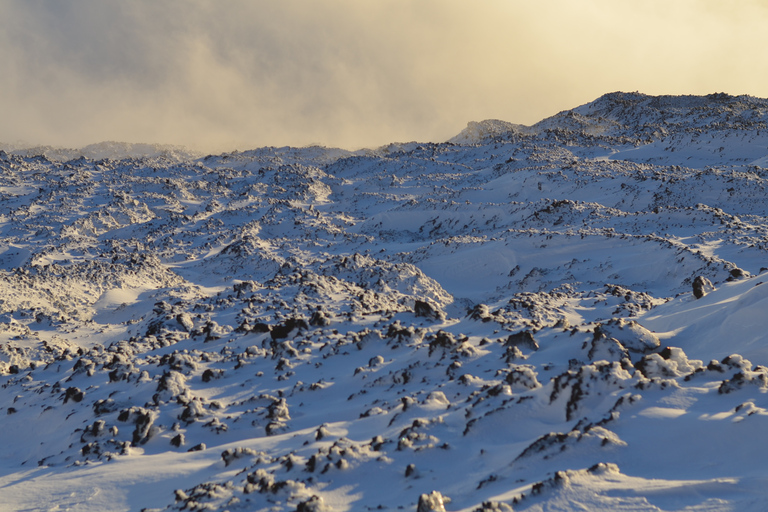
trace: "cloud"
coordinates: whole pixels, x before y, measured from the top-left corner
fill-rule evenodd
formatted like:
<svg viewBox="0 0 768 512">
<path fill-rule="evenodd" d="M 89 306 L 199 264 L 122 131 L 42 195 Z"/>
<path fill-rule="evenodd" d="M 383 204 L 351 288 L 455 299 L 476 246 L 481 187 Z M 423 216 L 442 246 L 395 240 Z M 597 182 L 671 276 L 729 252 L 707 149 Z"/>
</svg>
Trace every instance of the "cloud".
<svg viewBox="0 0 768 512">
<path fill-rule="evenodd" d="M 768 41 L 763 28 L 768 15 L 762 1 L 740 2 L 737 8 L 713 0 L 643 1 L 490 0 L 471 2 L 451 0 L 309 1 L 181 0 L 119 2 L 107 0 L 5 0 L 0 6 L 0 104 L 5 120 L 0 126 L 0 140 L 75 146 L 106 140 L 184 144 L 211 151 L 272 145 L 319 143 L 347 147 L 371 146 L 402 140 L 444 140 L 461 130 L 468 121 L 493 117 L 528 124 L 615 90 L 636 90 L 652 94 L 701 94 L 718 91 L 768 96 L 765 73 L 755 57 Z"/>
</svg>

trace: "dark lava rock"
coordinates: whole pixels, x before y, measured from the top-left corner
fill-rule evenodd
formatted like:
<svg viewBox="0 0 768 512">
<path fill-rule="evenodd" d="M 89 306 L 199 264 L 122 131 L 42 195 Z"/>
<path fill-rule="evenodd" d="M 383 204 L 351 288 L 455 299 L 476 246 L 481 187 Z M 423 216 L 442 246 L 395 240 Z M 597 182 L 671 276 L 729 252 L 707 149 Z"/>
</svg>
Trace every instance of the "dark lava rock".
<svg viewBox="0 0 768 512">
<path fill-rule="evenodd" d="M 702 276 L 697 276 L 693 282 L 693 293 L 696 299 L 700 299 L 706 295 L 710 292 L 714 290 L 714 286 L 712 284 L 710 280 Z"/>
</svg>

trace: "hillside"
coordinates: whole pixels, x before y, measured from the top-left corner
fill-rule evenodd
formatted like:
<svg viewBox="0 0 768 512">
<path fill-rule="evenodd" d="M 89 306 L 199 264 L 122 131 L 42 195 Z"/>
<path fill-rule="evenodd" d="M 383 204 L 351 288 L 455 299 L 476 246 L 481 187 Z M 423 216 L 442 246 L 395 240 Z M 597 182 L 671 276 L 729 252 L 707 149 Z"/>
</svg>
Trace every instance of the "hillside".
<svg viewBox="0 0 768 512">
<path fill-rule="evenodd" d="M 0 484 L 3 506 L 17 510 L 415 511 L 660 510 L 764 510 L 767 448 L 761 437 L 768 426 L 768 276 L 768 100 L 744 96 L 656 97 L 633 93 L 612 93 L 528 127 L 491 119 L 475 123 L 446 143 L 401 143 L 355 152 L 322 147 L 268 148 L 201 157 L 177 147 L 107 143 L 78 150 L 0 151 L 0 413 L 5 441 L 0 448 Z"/>
</svg>

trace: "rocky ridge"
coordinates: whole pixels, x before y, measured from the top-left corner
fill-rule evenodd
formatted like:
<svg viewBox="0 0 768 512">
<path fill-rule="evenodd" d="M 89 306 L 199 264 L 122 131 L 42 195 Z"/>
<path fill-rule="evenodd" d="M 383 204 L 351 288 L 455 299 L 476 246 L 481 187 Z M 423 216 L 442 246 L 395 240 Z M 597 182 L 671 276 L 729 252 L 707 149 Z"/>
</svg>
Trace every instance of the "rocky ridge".
<svg viewBox="0 0 768 512">
<path fill-rule="evenodd" d="M 744 96 L 662 97 L 614 93 L 526 128 L 496 121 L 475 123 L 450 143 L 398 144 L 358 153 L 322 148 L 273 148 L 204 157 L 82 158 L 60 162 L 43 157 L 0 152 L 0 408 L 6 436 L 2 475 L 33 468 L 71 472 L 118 464 L 190 464 L 182 487 L 175 479 L 152 481 L 162 498 L 131 503 L 147 510 L 366 510 L 382 508 L 421 510 L 526 510 L 563 501 L 620 510 L 627 503 L 601 491 L 610 482 L 630 489 L 643 479 L 715 481 L 742 471 L 739 461 L 764 456 L 759 439 L 767 417 L 768 355 L 762 336 L 763 276 L 768 237 L 765 211 L 768 101 Z M 719 438 L 745 438 L 715 465 L 691 470 L 683 457 L 706 453 Z M 691 510 L 711 510 L 722 497 L 685 501 Z M 657 506 L 639 490 L 639 509 Z"/>
</svg>

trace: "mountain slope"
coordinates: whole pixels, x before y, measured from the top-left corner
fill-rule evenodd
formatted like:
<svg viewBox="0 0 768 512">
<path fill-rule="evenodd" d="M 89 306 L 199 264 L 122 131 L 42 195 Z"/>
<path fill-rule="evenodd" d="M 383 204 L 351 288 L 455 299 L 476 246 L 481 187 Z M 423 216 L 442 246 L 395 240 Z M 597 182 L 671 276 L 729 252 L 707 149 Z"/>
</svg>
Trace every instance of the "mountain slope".
<svg viewBox="0 0 768 512">
<path fill-rule="evenodd" d="M 768 364 L 765 275 L 767 242 L 765 99 L 732 96 L 666 97 L 613 93 L 529 127 L 496 121 L 475 122 L 449 143 L 397 144 L 357 153 L 325 148 L 267 148 L 200 158 L 161 154 L 137 158 L 82 158 L 60 162 L 37 156 L 0 153 L 0 409 L 6 441 L 0 451 L 0 480 L 5 506 L 16 509 L 122 510 L 442 510 L 762 510 L 765 501 L 762 434 L 768 424 Z"/>
</svg>

